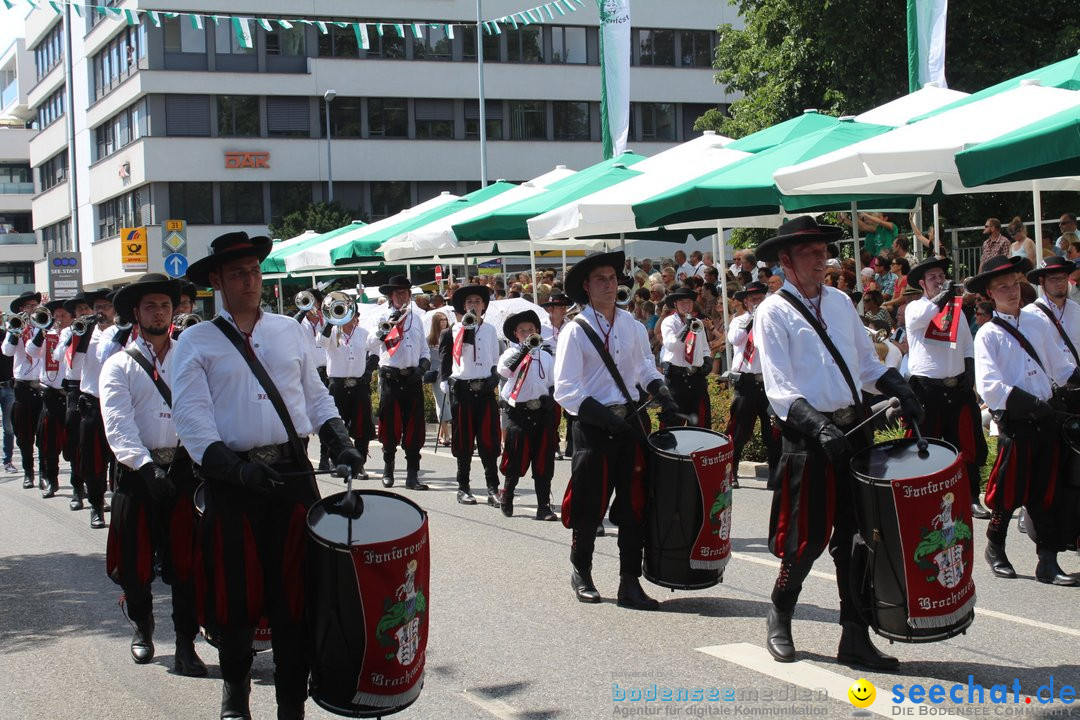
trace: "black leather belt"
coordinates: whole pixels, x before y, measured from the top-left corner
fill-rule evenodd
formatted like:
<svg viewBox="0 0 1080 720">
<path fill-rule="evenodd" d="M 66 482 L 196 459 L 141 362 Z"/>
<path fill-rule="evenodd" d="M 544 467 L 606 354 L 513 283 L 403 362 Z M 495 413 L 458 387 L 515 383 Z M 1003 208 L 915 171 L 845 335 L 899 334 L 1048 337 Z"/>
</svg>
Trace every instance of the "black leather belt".
<svg viewBox="0 0 1080 720">
<path fill-rule="evenodd" d="M 954 388 L 960 386 L 963 380 L 963 375 L 958 376 L 943 378 L 944 379 L 925 377 L 927 376 L 914 376 L 921 382 L 931 386 L 937 387 Z"/>
<path fill-rule="evenodd" d="M 857 423 L 861 418 L 858 409 L 854 406 L 849 406 L 834 411 L 822 413 L 827 417 L 837 426 L 848 426 Z"/>
<path fill-rule="evenodd" d="M 329 382 L 337 383 L 341 383 L 342 386 L 346 388 L 352 388 L 358 386 L 361 382 L 360 378 L 350 377 L 331 377 Z"/>
<path fill-rule="evenodd" d="M 707 372 L 706 365 L 686 367 L 670 364 L 667 370 L 668 374 L 678 377 L 679 376 L 691 376 L 700 374 L 704 374 Z"/>
<path fill-rule="evenodd" d="M 38 381 L 22 380 L 16 380 L 13 381 L 13 387 L 18 388 L 32 390 L 40 390 L 41 386 Z"/>
<path fill-rule="evenodd" d="M 71 379 L 64 379 L 62 382 L 62 387 L 67 390 L 78 390 L 80 386 L 80 381 Z"/>
<path fill-rule="evenodd" d="M 636 408 L 631 405 L 624 403 L 619 404 L 613 404 L 605 406 L 618 417 L 624 419 L 633 415 L 636 410 Z"/>
<path fill-rule="evenodd" d="M 236 453 L 243 458 L 253 461 L 262 462 L 271 465 L 281 462 L 295 459 L 291 446 L 287 442 L 279 445 L 270 445 L 257 447 L 245 452 Z"/>
</svg>

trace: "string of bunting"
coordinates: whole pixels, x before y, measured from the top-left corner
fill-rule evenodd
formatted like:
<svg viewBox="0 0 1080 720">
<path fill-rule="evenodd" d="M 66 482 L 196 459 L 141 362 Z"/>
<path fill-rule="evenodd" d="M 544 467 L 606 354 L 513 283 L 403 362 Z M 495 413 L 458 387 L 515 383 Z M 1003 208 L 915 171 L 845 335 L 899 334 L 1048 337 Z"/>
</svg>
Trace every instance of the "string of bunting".
<svg viewBox="0 0 1080 720">
<path fill-rule="evenodd" d="M 387 35 L 404 38 L 409 31 L 416 39 L 423 39 L 423 27 L 443 29 L 448 39 L 455 39 L 454 27 L 475 28 L 478 23 L 458 21 L 453 23 L 419 22 L 398 23 L 390 22 L 356 22 L 295 18 L 290 19 L 120 8 L 58 0 L 21 0 L 35 10 L 51 9 L 58 15 L 62 14 L 64 5 L 70 6 L 75 14 L 81 17 L 86 13 L 97 13 L 109 19 L 132 25 L 140 24 L 140 15 L 146 16 L 154 27 L 161 27 L 162 19 L 186 18 L 194 29 L 203 29 L 207 19 L 217 25 L 224 23 L 231 24 L 239 45 L 247 50 L 253 48 L 252 21 L 268 33 L 276 28 L 288 30 L 299 24 L 313 26 L 322 34 L 328 34 L 331 26 L 353 30 L 359 47 L 364 50 L 370 50 L 370 27 L 380 37 Z M 479 23 L 486 35 L 501 35 L 504 27 L 514 28 L 550 22 L 586 6 L 584 0 L 552 0 L 531 8 Z M 9 10 L 14 7 L 16 0 L 0 0 Z"/>
</svg>

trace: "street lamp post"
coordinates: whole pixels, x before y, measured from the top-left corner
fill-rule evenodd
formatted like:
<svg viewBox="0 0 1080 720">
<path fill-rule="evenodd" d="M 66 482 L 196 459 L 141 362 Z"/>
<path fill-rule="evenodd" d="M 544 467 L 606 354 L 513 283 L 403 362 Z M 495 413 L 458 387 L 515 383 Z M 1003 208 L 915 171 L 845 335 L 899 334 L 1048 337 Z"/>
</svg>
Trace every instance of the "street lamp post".
<svg viewBox="0 0 1080 720">
<path fill-rule="evenodd" d="M 333 186 L 332 167 L 330 117 L 330 104 L 336 97 L 336 92 L 332 89 L 326 91 L 323 96 L 325 102 L 326 114 L 327 163 L 328 175 L 328 202 L 333 203 Z"/>
</svg>

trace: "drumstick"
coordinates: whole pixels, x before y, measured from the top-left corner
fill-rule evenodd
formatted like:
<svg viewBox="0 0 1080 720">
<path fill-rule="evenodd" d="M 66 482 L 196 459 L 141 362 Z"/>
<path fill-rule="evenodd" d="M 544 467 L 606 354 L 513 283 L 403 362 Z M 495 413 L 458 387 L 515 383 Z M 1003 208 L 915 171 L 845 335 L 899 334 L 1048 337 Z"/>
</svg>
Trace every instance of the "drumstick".
<svg viewBox="0 0 1080 720">
<path fill-rule="evenodd" d="M 849 437 L 861 430 L 866 425 L 883 413 L 900 406 L 900 401 L 896 398 L 891 398 L 871 407 L 872 414 L 845 434 L 845 437 Z"/>
</svg>

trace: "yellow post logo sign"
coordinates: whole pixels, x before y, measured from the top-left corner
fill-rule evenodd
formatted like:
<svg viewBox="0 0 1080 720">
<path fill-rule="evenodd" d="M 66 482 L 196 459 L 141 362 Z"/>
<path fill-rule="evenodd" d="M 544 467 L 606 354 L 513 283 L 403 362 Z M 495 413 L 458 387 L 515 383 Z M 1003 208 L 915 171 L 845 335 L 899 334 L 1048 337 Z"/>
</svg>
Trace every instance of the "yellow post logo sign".
<svg viewBox="0 0 1080 720">
<path fill-rule="evenodd" d="M 120 232 L 122 269 L 126 272 L 146 272 L 148 268 L 148 256 L 147 231 L 145 227 L 137 228 L 122 228 Z"/>
</svg>

